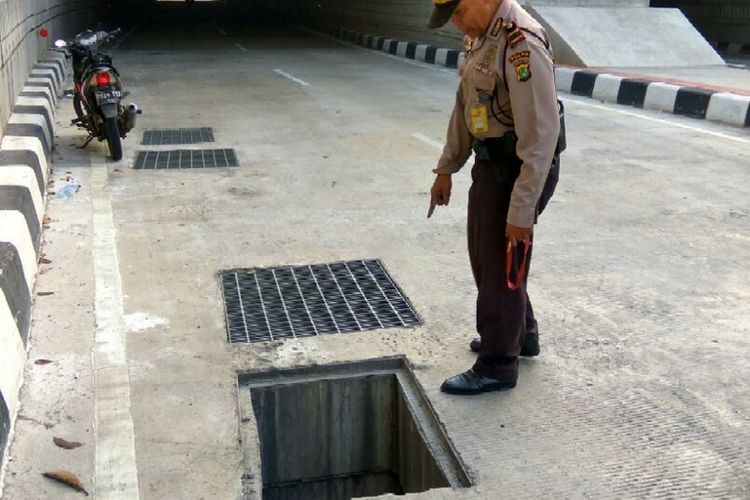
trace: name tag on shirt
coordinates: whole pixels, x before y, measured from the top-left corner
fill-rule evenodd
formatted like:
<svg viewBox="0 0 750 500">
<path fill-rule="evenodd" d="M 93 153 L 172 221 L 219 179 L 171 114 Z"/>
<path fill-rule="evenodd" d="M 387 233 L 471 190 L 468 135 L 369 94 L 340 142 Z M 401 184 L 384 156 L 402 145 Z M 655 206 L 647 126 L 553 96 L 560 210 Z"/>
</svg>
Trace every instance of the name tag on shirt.
<svg viewBox="0 0 750 500">
<path fill-rule="evenodd" d="M 483 134 L 489 132 L 488 114 L 486 105 L 482 104 L 475 104 L 470 107 L 471 130 L 474 135 Z"/>
</svg>

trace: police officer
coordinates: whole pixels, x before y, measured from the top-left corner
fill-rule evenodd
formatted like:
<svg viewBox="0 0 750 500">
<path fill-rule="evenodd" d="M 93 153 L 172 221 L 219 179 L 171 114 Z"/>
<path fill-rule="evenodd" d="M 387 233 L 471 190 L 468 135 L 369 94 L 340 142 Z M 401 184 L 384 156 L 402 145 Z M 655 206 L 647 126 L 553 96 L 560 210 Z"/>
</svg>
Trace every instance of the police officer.
<svg viewBox="0 0 750 500">
<path fill-rule="evenodd" d="M 450 21 L 465 34 L 466 56 L 459 68 L 460 81 L 442 155 L 434 171 L 437 175 L 431 190 L 431 212 L 435 205 L 448 205 L 451 192 L 451 176 L 460 169 L 474 150 L 476 160 L 471 173 L 473 182 L 469 192 L 468 221 L 468 243 L 471 266 L 478 289 L 476 326 L 481 338 L 473 341 L 469 347 L 479 355 L 472 369 L 448 379 L 440 386 L 443 392 L 455 394 L 473 394 L 516 387 L 519 355 L 535 356 L 539 353 L 536 323 L 526 290 L 526 277 L 530 263 L 534 222 L 549 199 L 557 181 L 557 149 L 560 121 L 554 81 L 553 58 L 545 30 L 514 0 L 434 0 L 433 12 L 427 27 L 438 28 Z"/>
</svg>

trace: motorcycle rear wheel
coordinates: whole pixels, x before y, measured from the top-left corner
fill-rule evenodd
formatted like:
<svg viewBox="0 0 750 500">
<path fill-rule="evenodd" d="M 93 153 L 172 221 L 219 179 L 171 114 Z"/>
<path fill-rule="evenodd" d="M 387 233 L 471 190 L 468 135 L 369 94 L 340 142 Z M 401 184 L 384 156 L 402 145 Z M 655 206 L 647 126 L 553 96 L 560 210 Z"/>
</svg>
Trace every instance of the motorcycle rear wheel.
<svg viewBox="0 0 750 500">
<path fill-rule="evenodd" d="M 116 117 L 115 117 L 105 119 L 105 129 L 107 142 L 112 160 L 119 161 L 123 157 L 121 139 Z"/>
</svg>

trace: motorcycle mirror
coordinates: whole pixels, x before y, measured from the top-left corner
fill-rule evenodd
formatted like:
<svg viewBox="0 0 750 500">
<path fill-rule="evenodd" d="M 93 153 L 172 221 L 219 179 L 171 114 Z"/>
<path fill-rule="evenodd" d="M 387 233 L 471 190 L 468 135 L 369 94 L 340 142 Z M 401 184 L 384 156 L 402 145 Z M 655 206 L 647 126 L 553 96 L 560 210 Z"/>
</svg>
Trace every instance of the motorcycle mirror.
<svg viewBox="0 0 750 500">
<path fill-rule="evenodd" d="M 64 40 L 60 39 L 54 42 L 54 46 L 57 48 L 64 48 L 68 45 L 67 44 Z"/>
</svg>

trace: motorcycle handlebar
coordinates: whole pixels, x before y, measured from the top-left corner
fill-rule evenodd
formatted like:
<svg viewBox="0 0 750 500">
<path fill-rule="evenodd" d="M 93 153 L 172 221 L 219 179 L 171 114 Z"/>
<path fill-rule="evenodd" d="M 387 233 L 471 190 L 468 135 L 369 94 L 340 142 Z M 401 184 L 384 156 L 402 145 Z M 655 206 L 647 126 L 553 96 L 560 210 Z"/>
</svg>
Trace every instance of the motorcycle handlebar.
<svg viewBox="0 0 750 500">
<path fill-rule="evenodd" d="M 109 40 L 121 32 L 121 27 L 109 32 L 101 30 L 95 32 L 91 30 L 86 30 L 76 35 L 72 40 L 66 41 L 67 45 L 79 45 L 88 46 Z"/>
</svg>

